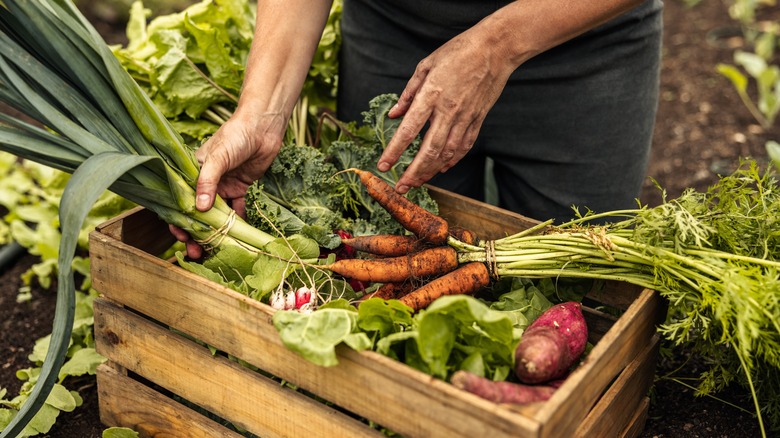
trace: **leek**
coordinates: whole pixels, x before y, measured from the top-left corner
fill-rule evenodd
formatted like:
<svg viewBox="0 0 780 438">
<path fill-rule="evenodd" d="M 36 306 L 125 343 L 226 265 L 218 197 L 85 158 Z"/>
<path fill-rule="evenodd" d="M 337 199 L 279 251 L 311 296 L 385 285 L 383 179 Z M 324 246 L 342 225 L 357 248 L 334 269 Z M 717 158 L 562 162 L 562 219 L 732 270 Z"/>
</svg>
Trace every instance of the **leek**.
<svg viewBox="0 0 780 438">
<path fill-rule="evenodd" d="M 59 250 L 58 297 L 51 342 L 38 383 L 30 397 L 1 436 L 14 437 L 21 433 L 43 404 L 57 379 L 58 371 L 64 361 L 73 322 L 75 295 L 71 265 L 83 220 L 98 196 L 108 189 L 129 200 L 152 210 L 167 222 L 188 231 L 193 238 L 220 248 L 235 245 L 259 253 L 274 237 L 247 224 L 220 198 L 208 212 L 200 212 L 194 207 L 195 188 L 199 167 L 194 155 L 170 123 L 120 64 L 98 33 L 69 0 L 0 0 L 0 100 L 39 123 L 34 124 L 20 118 L 0 113 L 0 150 L 73 174 L 61 200 L 60 211 L 62 238 Z"/>
</svg>

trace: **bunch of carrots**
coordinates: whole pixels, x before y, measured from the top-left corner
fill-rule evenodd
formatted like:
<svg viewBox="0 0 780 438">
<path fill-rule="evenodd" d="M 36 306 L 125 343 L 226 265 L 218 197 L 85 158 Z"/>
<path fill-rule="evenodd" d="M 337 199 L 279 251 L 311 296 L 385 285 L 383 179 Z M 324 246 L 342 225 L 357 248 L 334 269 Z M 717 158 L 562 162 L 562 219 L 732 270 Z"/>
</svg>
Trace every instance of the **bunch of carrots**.
<svg viewBox="0 0 780 438">
<path fill-rule="evenodd" d="M 363 282 L 383 283 L 378 289 L 364 298 L 376 297 L 386 299 L 397 299 L 415 310 L 424 309 L 438 297 L 449 294 L 471 294 L 490 284 L 491 277 L 486 263 L 478 261 L 464 262 L 455 247 L 476 244 L 476 235 L 469 230 L 451 229 L 445 219 L 428 211 L 399 194 L 385 181 L 368 171 L 353 168 L 345 170 L 356 173 L 370 196 L 385 208 L 411 235 L 378 235 L 360 236 L 342 239 L 344 244 L 371 257 L 363 258 L 342 259 L 322 267 L 346 278 Z"/>
</svg>

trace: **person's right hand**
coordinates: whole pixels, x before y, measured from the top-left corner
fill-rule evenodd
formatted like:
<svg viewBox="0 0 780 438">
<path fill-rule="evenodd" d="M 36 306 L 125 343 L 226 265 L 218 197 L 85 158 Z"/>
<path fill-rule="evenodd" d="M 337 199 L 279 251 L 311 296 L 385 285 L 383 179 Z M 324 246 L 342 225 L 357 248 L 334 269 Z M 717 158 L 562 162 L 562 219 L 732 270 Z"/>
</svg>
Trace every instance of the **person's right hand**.
<svg viewBox="0 0 780 438">
<path fill-rule="evenodd" d="M 237 111 L 233 117 L 221 126 L 216 133 L 196 151 L 196 156 L 201 166 L 196 188 L 196 208 L 200 211 L 206 211 L 212 207 L 216 194 L 223 198 L 241 217 L 245 217 L 244 195 L 251 184 L 262 177 L 273 161 L 281 146 L 286 128 L 286 119 L 280 114 L 242 114 Z M 178 240 L 185 242 L 188 256 L 198 260 L 203 254 L 203 249 L 185 231 L 175 227 L 170 227 L 170 231 Z"/>
</svg>

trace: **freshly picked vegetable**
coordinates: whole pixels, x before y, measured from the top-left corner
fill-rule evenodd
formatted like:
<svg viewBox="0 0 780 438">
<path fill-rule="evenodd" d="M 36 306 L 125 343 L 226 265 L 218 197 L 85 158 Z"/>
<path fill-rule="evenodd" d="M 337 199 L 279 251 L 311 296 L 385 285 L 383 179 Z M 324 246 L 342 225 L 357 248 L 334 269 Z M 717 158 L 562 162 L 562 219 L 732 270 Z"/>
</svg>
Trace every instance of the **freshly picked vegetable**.
<svg viewBox="0 0 780 438">
<path fill-rule="evenodd" d="M 555 392 L 558 389 L 559 383 L 544 385 L 531 385 L 509 381 L 497 381 L 491 380 L 464 370 L 461 370 L 454 373 L 450 381 L 454 386 L 476 395 L 487 400 L 497 403 L 523 405 L 536 402 L 540 402 L 548 400 Z"/>
<path fill-rule="evenodd" d="M 542 314 L 526 329 L 515 351 L 515 373 L 519 380 L 525 383 L 534 384 L 544 383 L 563 377 L 573 367 L 585 350 L 587 344 L 588 330 L 582 312 L 580 302 L 567 302 L 553 306 Z"/>
</svg>

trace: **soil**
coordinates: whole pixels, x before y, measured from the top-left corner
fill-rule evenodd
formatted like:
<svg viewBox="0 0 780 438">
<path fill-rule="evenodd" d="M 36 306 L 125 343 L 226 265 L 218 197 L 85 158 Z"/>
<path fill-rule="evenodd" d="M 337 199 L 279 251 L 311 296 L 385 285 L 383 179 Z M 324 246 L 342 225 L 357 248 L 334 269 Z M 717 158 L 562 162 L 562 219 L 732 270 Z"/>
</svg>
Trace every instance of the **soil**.
<svg viewBox="0 0 780 438">
<path fill-rule="evenodd" d="M 702 190 L 715 181 L 719 173 L 728 173 L 738 165 L 740 157 L 751 157 L 766 163 L 765 143 L 769 140 L 780 140 L 780 127 L 763 130 L 747 110 L 728 81 L 714 70 L 718 63 L 731 63 L 734 49 L 743 44 L 735 29 L 722 0 L 706 0 L 691 8 L 685 6 L 683 0 L 667 0 L 666 5 L 663 67 L 660 102 L 651 162 L 641 201 L 652 206 L 660 203 L 661 195 L 653 180 L 665 189 L 668 197 L 674 198 L 687 188 Z M 760 437 L 755 417 L 751 414 L 752 404 L 741 389 L 731 388 L 718 395 L 719 399 L 695 397 L 692 390 L 668 378 L 658 378 L 651 394 L 651 408 L 641 438 L 712 437 Z M 21 383 L 15 376 L 16 370 L 31 366 L 27 358 L 35 340 L 50 333 L 55 301 L 55 293 L 34 285 L 30 302 L 16 303 L 16 294 L 21 283 L 20 274 L 36 261 L 36 257 L 25 255 L 0 273 L 0 386 L 7 389 L 9 396 L 16 394 Z M 84 404 L 71 413 L 62 413 L 49 437 L 100 437 L 105 427 L 99 421 L 96 385 L 93 376 L 65 383 L 69 388 L 77 388 L 84 399 Z M 124 31 L 121 18 L 113 12 L 95 11 L 90 17 L 109 43 L 122 43 Z M 678 353 L 670 359 L 663 359 L 658 362 L 657 376 L 663 376 L 675 370 L 674 375 L 681 378 L 697 375 L 701 371 L 695 359 L 682 366 L 683 354 Z M 778 6 L 764 10 L 762 19 L 777 20 L 780 15 Z"/>
</svg>

